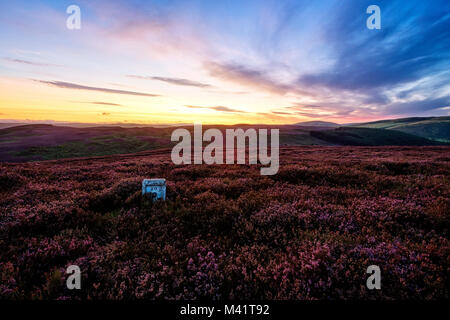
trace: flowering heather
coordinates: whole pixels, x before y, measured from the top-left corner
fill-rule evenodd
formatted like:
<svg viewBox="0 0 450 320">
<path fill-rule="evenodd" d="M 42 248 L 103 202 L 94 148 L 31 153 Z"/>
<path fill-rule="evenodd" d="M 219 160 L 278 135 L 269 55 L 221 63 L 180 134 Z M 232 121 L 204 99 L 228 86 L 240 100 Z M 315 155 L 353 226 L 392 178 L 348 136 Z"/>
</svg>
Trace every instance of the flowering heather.
<svg viewBox="0 0 450 320">
<path fill-rule="evenodd" d="M 198 165 L 174 166 L 168 153 L 152 153 L 120 156 L 0 165 L 0 298 L 5 299 L 426 299 L 449 298 L 450 154 L 450 147 L 290 147 L 280 149 L 280 170 L 275 176 L 261 176 L 258 166 L 239 165 L 219 166 Z M 141 197 L 141 181 L 145 178 L 165 178 L 167 182 L 167 202 L 152 203 Z M 66 267 L 73 264 L 78 265 L 82 273 L 82 290 L 66 289 Z M 377 264 L 381 270 L 381 290 L 368 290 L 366 268 Z"/>
</svg>

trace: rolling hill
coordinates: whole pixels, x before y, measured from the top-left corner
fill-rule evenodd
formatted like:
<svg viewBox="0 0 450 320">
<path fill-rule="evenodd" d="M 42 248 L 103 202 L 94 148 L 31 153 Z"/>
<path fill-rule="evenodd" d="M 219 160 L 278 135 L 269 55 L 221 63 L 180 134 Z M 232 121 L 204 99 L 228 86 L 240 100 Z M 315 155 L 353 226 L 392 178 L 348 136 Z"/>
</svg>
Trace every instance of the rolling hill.
<svg viewBox="0 0 450 320">
<path fill-rule="evenodd" d="M 381 146 L 385 145 L 396 146 L 419 146 L 438 145 L 439 142 L 403 132 L 392 130 L 370 128 L 348 127 L 341 127 L 332 130 L 312 131 L 311 130 L 310 135 L 316 138 L 338 145 L 370 146 Z"/>
<path fill-rule="evenodd" d="M 295 124 L 295 125 L 305 127 L 319 127 L 336 128 L 340 126 L 340 125 L 336 123 L 324 121 L 307 121 L 305 122 L 300 122 Z"/>
<path fill-rule="evenodd" d="M 25 125 L 0 129 L 0 161 L 15 161 L 48 160 L 79 157 L 96 156 L 131 153 L 167 147 L 170 145 L 170 128 L 137 128 L 103 127 L 77 128 L 43 124 L 41 125 Z"/>
<path fill-rule="evenodd" d="M 444 142 L 450 142 L 450 117 L 446 116 L 447 117 L 419 117 L 407 118 L 388 120 L 384 120 L 372 122 L 351 125 L 355 127 L 382 129 L 395 130 L 433 140 Z"/>
<path fill-rule="evenodd" d="M 48 124 L 31 124 L 0 128 L 0 161 L 17 162 L 98 156 L 104 156 L 118 154 L 127 154 L 171 147 L 174 143 L 170 141 L 171 134 L 175 127 L 136 127 L 102 126 L 91 127 L 81 126 L 59 126 Z M 302 122 L 294 125 L 253 125 L 243 124 L 231 126 L 221 125 L 204 125 L 203 130 L 210 128 L 217 128 L 223 131 L 228 128 L 257 129 L 264 129 L 276 128 L 280 130 L 280 146 L 292 146 L 315 145 L 320 146 L 341 145 L 370 146 L 398 145 L 421 146 L 441 144 L 445 145 L 450 143 L 450 117 L 431 117 L 427 118 L 410 118 L 387 120 L 343 126 L 331 122 L 319 121 Z M 181 126 L 192 131 L 192 126 Z"/>
<path fill-rule="evenodd" d="M 0 129 L 0 161 L 20 162 L 69 158 L 104 156 L 118 154 L 128 154 L 170 147 L 174 144 L 170 139 L 174 127 L 151 127 L 125 128 L 116 126 L 104 127 L 78 127 L 58 126 L 46 124 L 37 124 L 33 125 L 23 125 Z M 307 128 L 292 126 L 280 126 L 280 145 L 288 146 L 313 145 L 329 145 L 329 143 L 311 136 L 308 132 L 315 127 Z M 245 125 L 228 126 L 219 125 L 217 126 L 203 126 L 204 130 L 213 127 L 223 131 L 228 128 L 271 128 L 274 126 L 262 125 L 257 126 Z M 182 127 L 192 131 L 193 126 L 184 126 Z"/>
</svg>

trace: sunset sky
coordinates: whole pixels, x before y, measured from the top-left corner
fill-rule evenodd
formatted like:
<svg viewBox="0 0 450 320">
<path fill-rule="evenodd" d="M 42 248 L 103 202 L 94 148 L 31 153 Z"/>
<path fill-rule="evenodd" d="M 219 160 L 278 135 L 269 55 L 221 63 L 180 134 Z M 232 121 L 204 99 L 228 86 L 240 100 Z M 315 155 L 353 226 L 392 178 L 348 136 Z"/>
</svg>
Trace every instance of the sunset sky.
<svg viewBox="0 0 450 320">
<path fill-rule="evenodd" d="M 313 120 L 333 121 L 343 123 L 413 116 L 450 115 L 450 0 L 418 1 L 283 1 L 279 0 L 201 1 L 28 1 L 0 1 L 0 121 L 19 120 L 96 123 L 127 123 L 158 124 L 202 122 L 207 123 L 274 123 L 285 124 Z M 81 30 L 68 30 L 66 7 L 76 3 L 81 9 Z M 368 30 L 366 7 L 376 3 L 381 9 L 381 30 Z"/>
</svg>

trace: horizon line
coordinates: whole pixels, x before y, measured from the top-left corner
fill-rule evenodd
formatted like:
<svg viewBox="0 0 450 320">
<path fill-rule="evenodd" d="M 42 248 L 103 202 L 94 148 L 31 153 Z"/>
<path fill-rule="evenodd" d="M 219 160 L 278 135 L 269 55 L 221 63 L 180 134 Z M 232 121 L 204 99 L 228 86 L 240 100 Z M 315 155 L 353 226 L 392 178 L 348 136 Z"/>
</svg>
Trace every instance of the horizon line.
<svg viewBox="0 0 450 320">
<path fill-rule="evenodd" d="M 75 122 L 51 120 L 27 120 L 5 119 L 0 119 L 0 124 L 5 125 L 13 125 L 17 124 L 17 126 L 24 125 L 37 125 L 41 124 L 44 125 L 67 126 L 75 125 L 89 127 L 109 126 L 144 127 L 150 127 L 154 126 L 161 127 L 189 126 L 196 124 L 193 122 L 186 123 L 181 122 L 173 123 L 152 123 L 120 122 L 91 122 L 93 123 L 85 122 Z M 233 124 L 215 123 L 205 123 L 199 122 L 203 125 L 212 126 L 210 125 L 225 126 L 236 126 L 240 125 L 245 126 L 282 126 L 297 125 L 302 123 L 321 122 L 330 123 L 340 125 L 361 124 L 382 121 L 417 118 L 450 118 L 450 116 L 414 116 L 412 117 L 389 117 L 370 121 L 358 122 L 352 122 L 340 123 L 332 121 L 318 120 L 311 120 L 292 123 L 277 124 L 263 123 L 237 123 Z"/>
</svg>

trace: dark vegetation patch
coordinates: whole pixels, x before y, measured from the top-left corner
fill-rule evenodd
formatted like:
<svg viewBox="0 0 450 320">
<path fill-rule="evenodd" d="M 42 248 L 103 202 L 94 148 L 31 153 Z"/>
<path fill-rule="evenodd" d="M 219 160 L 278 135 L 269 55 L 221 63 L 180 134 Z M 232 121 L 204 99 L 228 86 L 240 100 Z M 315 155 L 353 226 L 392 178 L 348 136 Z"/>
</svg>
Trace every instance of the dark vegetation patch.
<svg viewBox="0 0 450 320">
<path fill-rule="evenodd" d="M 314 131 L 309 132 L 311 136 L 332 143 L 342 145 L 365 146 L 427 146 L 445 144 L 445 142 L 441 143 L 414 135 L 394 130 L 390 130 L 369 128 L 345 127 L 342 127 L 330 130 Z"/>
</svg>

